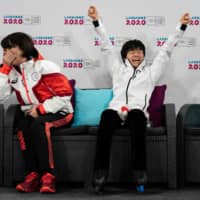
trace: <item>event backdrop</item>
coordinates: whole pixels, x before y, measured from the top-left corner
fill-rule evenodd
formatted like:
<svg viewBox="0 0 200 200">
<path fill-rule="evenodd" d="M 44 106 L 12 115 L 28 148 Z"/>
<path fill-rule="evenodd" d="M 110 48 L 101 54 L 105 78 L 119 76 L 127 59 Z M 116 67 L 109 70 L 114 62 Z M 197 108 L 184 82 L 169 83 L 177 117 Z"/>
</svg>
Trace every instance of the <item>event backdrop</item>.
<svg viewBox="0 0 200 200">
<path fill-rule="evenodd" d="M 56 0 L 58 1 L 36 0 L 32 1 L 26 0 L 0 0 L 0 39 L 12 32 L 21 31 L 25 32 L 31 35 L 37 48 L 46 59 L 51 60 L 59 64 L 66 75 L 70 78 L 76 79 L 77 82 L 76 87 L 83 88 L 107 88 L 111 87 L 111 81 L 107 70 L 107 66 L 104 66 L 103 57 L 100 50 L 101 44 L 99 39 L 95 32 L 90 20 L 87 15 L 87 10 L 90 5 L 95 5 L 98 9 L 102 20 L 109 34 L 110 39 L 117 53 L 125 40 L 136 38 L 140 39 L 145 43 L 147 50 L 147 61 L 151 62 L 170 34 L 174 32 L 176 25 L 179 20 L 181 15 L 186 12 L 190 13 L 192 20 L 183 38 L 175 48 L 170 62 L 166 66 L 166 71 L 159 83 L 167 83 L 167 92 L 165 102 L 176 104 L 176 112 L 184 103 L 200 103 L 200 8 L 199 10 L 200 3 L 196 0 L 192 0 L 188 1 L 184 0 L 122 0 L 115 1 L 107 0 Z M 4 104 L 7 105 L 14 102 L 16 98 L 12 97 Z M 0 55 L 2 55 L 2 50 L 0 50 Z"/>
</svg>

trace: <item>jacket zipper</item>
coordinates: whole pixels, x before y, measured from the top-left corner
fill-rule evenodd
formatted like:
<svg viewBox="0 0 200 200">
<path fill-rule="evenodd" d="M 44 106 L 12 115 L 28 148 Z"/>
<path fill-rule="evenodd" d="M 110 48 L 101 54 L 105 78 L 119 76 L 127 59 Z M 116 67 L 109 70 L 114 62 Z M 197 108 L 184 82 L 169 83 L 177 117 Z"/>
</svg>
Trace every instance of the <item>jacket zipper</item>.
<svg viewBox="0 0 200 200">
<path fill-rule="evenodd" d="M 128 105 L 128 89 L 132 78 L 134 81 L 135 77 L 136 70 L 134 67 L 134 71 L 133 74 L 130 78 L 127 85 L 126 92 L 126 105 Z M 147 104 L 146 99 L 147 101 L 147 93 L 145 96 L 145 100 L 144 107 L 141 109 L 144 110 Z"/>
<path fill-rule="evenodd" d="M 24 68 L 22 68 L 22 79 L 24 86 L 26 94 L 26 96 L 30 104 L 32 104 L 33 103 L 29 94 L 28 86 L 26 80 L 25 75 Z"/>
<path fill-rule="evenodd" d="M 145 96 L 145 103 L 143 108 L 141 109 L 144 110 L 147 104 L 146 99 L 147 101 L 147 93 Z"/>
<path fill-rule="evenodd" d="M 126 105 L 128 105 L 128 89 L 132 78 L 134 81 L 135 76 L 134 78 L 136 71 L 136 70 L 137 69 L 133 68 L 134 71 L 133 74 L 130 78 L 127 85 L 126 90 Z"/>
</svg>

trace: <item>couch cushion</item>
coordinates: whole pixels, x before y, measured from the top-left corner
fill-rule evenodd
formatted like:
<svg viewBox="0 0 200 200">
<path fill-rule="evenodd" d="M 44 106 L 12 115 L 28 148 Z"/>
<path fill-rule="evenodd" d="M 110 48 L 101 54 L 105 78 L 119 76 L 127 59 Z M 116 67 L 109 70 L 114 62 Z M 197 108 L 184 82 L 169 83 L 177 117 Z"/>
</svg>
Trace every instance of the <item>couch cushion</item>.
<svg viewBox="0 0 200 200">
<path fill-rule="evenodd" d="M 51 132 L 52 136 L 58 136 L 73 135 L 87 135 L 88 130 L 88 126 L 84 126 L 72 127 L 66 127 L 68 126 L 64 127 L 65 126 L 54 129 L 52 128 Z"/>
<path fill-rule="evenodd" d="M 150 99 L 149 106 L 147 109 L 147 110 L 149 113 L 149 117 L 151 124 L 152 127 L 156 127 L 163 126 L 164 124 L 164 120 L 163 107 L 165 94 L 166 88 L 168 86 L 164 85 L 160 85 L 162 86 L 157 86 L 155 87 Z"/>
<path fill-rule="evenodd" d="M 86 125 L 93 126 L 98 125 L 100 120 L 101 114 L 108 106 L 109 103 L 112 98 L 112 89 L 81 89 L 75 88 L 75 108 L 73 124 L 72 125 L 73 127 L 82 125 Z"/>
<path fill-rule="evenodd" d="M 156 128 L 151 127 L 147 127 L 147 133 L 146 131 L 147 136 L 157 136 L 166 135 L 166 129 L 163 127 L 154 127 Z M 116 130 L 114 134 L 115 135 L 124 136 L 122 135 L 126 136 L 130 135 L 129 130 L 125 128 L 120 128 Z M 97 133 L 98 127 L 89 127 L 88 130 L 88 134 L 91 135 L 96 135 Z"/>
<path fill-rule="evenodd" d="M 147 135 L 150 136 L 157 136 L 166 135 L 166 129 L 164 127 L 160 126 L 158 127 L 148 127 L 147 130 Z"/>
<path fill-rule="evenodd" d="M 88 126 L 83 126 L 73 127 L 69 127 L 65 126 L 67 127 L 61 126 L 63 127 L 53 128 L 51 130 L 51 136 L 75 136 L 84 135 L 88 135 Z M 14 135 L 14 140 L 18 140 L 17 135 Z"/>
</svg>

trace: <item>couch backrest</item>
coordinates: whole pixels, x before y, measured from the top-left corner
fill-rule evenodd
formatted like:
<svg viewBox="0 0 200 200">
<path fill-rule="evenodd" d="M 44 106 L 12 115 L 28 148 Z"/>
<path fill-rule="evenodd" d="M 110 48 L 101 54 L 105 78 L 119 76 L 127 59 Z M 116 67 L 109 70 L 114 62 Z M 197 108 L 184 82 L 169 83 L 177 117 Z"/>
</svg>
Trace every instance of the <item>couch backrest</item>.
<svg viewBox="0 0 200 200">
<path fill-rule="evenodd" d="M 194 104 L 190 106 L 187 112 L 187 114 L 184 121 L 184 126 L 189 127 L 200 127 L 200 105 L 198 104 Z"/>
<path fill-rule="evenodd" d="M 75 88 L 74 90 L 75 92 L 72 98 L 75 105 L 75 110 L 74 121 L 73 126 L 85 125 L 94 126 L 99 124 L 100 118 L 102 111 L 106 109 L 109 103 L 109 102 L 112 98 L 112 89 L 81 89 Z M 165 95 L 165 93 L 167 86 L 165 85 L 159 85 L 161 86 L 156 86 L 154 90 L 150 99 L 148 110 L 149 114 L 149 118 L 152 126 L 155 127 L 163 126 L 164 124 L 164 112 L 163 107 Z"/>
</svg>

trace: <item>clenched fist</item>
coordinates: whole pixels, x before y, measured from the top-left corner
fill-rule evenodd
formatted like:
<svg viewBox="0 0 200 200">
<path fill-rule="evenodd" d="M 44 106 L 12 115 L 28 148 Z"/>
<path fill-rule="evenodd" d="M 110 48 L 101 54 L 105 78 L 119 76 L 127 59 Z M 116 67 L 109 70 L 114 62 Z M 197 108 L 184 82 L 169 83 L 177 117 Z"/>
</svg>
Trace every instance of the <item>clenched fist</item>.
<svg viewBox="0 0 200 200">
<path fill-rule="evenodd" d="M 190 13 L 187 13 L 183 14 L 183 15 L 180 20 L 181 24 L 185 24 L 185 25 L 189 24 L 190 20 L 191 20 L 189 14 Z"/>
<path fill-rule="evenodd" d="M 88 10 L 88 16 L 94 21 L 98 20 L 99 18 L 97 8 L 94 6 L 90 6 Z"/>
</svg>

